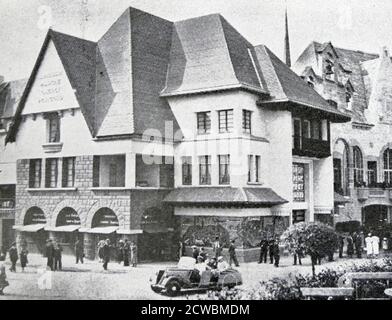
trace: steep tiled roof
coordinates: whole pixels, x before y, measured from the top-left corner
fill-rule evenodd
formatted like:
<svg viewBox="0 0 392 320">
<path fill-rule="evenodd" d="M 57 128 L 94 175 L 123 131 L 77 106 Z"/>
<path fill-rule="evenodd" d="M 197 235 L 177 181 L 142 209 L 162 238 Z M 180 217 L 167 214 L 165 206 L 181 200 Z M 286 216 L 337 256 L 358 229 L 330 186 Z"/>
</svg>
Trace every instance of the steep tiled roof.
<svg viewBox="0 0 392 320">
<path fill-rule="evenodd" d="M 287 201 L 279 196 L 271 188 L 242 188 L 220 187 L 188 187 L 184 188 L 178 188 L 172 191 L 165 197 L 164 201 L 174 205 L 184 205 L 188 204 L 197 205 L 239 205 L 246 206 L 250 205 L 270 207 L 269 206 L 287 203 Z"/>
<path fill-rule="evenodd" d="M 267 102 L 278 102 L 285 101 L 308 107 L 332 114 L 342 121 L 348 121 L 350 117 L 333 108 L 312 88 L 308 85 L 294 72 L 278 58 L 264 45 L 260 45 L 255 48 L 257 58 L 263 72 L 264 77 L 271 97 L 267 100 L 261 100 L 260 103 Z"/>
<path fill-rule="evenodd" d="M 253 46 L 245 39 L 219 14 L 214 14 L 186 20 L 174 23 L 169 67 L 167 77 L 166 86 L 160 95 L 167 96 L 239 88 L 244 88 L 261 93 L 266 92 L 259 80 L 254 66 L 249 51 L 253 51 Z"/>
<path fill-rule="evenodd" d="M 16 80 L 8 82 L 2 83 L 0 86 L 0 118 L 12 118 L 16 111 L 17 106 L 22 95 L 28 79 L 19 79 L 21 80 Z"/>
</svg>

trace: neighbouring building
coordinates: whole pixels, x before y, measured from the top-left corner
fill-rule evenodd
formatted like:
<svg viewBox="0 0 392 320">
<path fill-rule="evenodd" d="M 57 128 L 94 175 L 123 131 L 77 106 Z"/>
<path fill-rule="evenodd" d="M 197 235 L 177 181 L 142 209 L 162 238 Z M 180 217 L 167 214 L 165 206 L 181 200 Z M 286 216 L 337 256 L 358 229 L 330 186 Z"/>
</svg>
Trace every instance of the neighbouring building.
<svg viewBox="0 0 392 320">
<path fill-rule="evenodd" d="M 15 202 L 16 180 L 16 155 L 12 147 L 5 148 L 5 139 L 7 130 L 9 127 L 13 118 L 17 105 L 25 87 L 27 80 L 6 81 L 0 76 L 0 249 L 6 251 L 15 240 L 13 227 L 15 223 Z"/>
<path fill-rule="evenodd" d="M 97 241 L 108 238 L 115 242 L 125 237 L 138 243 L 140 260 L 160 260 L 175 257 L 180 239 L 188 245 L 197 244 L 209 248 L 217 235 L 226 248 L 231 239 L 236 240 L 238 256 L 243 261 L 257 260 L 260 237 L 278 235 L 291 224 L 301 221 L 329 221 L 334 206 L 332 140 L 334 123 L 350 122 L 350 116 L 329 104 L 265 46 L 253 46 L 220 15 L 216 14 L 175 22 L 171 22 L 129 7 L 96 43 L 49 30 L 35 65 L 6 134 L 6 152 L 15 155 L 15 177 L 15 227 L 18 243 L 24 238 L 32 251 L 42 252 L 47 237 L 58 239 L 71 253 L 76 239 L 83 239 L 88 258 L 95 258 Z"/>
<path fill-rule="evenodd" d="M 333 108 L 350 115 L 352 121 L 342 124 L 332 124 L 331 129 L 332 134 L 334 182 L 335 199 L 334 222 L 355 221 L 360 221 L 365 228 L 382 232 L 392 223 L 392 106 L 392 61 L 387 49 L 383 48 L 381 54 L 372 54 L 359 51 L 337 48 L 331 42 L 323 43 L 312 42 L 299 57 L 293 68 L 306 82 L 328 101 Z"/>
</svg>

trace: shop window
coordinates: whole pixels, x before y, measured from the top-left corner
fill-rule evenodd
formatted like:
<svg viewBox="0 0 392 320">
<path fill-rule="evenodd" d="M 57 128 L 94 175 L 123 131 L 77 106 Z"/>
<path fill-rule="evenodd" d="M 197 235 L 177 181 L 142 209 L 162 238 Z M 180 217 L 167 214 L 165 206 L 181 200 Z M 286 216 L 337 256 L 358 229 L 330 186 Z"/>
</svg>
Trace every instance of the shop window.
<svg viewBox="0 0 392 320">
<path fill-rule="evenodd" d="M 67 158 L 63 158 L 62 178 L 62 187 L 74 187 L 75 181 L 75 159 L 74 157 L 71 157 Z"/>
<path fill-rule="evenodd" d="M 219 184 L 224 185 L 230 184 L 230 156 L 228 155 L 220 155 L 218 156 L 219 160 Z"/>
<path fill-rule="evenodd" d="M 247 133 L 251 134 L 251 120 L 252 112 L 247 110 L 243 110 L 243 116 L 242 127 L 244 132 Z"/>
<path fill-rule="evenodd" d="M 29 179 L 29 187 L 32 188 L 40 188 L 41 184 L 41 163 L 42 163 L 41 159 L 32 159 L 30 160 Z"/>
<path fill-rule="evenodd" d="M 361 150 L 360 151 L 359 147 L 355 146 L 354 148 L 353 146 L 353 154 L 354 174 L 354 183 L 356 186 L 360 186 L 363 185 L 364 180 L 363 177 L 363 158 Z"/>
<path fill-rule="evenodd" d="M 200 185 L 210 185 L 211 183 L 211 157 L 209 156 L 200 156 L 199 159 L 199 179 Z"/>
<path fill-rule="evenodd" d="M 197 130 L 198 134 L 205 134 L 210 133 L 211 127 L 210 112 L 201 112 L 197 113 Z"/>
<path fill-rule="evenodd" d="M 233 128 L 233 109 L 229 109 L 231 110 L 224 110 L 218 111 L 219 121 L 219 131 L 220 133 L 224 133 L 231 132 Z"/>
<path fill-rule="evenodd" d="M 388 147 L 388 149 L 384 151 L 383 156 L 384 178 L 384 182 L 390 184 L 392 184 L 392 149 L 389 149 Z"/>
<path fill-rule="evenodd" d="M 51 143 L 55 143 L 60 141 L 60 118 L 58 114 L 57 113 L 53 113 L 46 116 L 47 120 L 48 135 L 47 136 L 47 142 Z"/>
<path fill-rule="evenodd" d="M 293 163 L 293 198 L 294 202 L 305 202 L 305 165 L 300 163 Z"/>
<path fill-rule="evenodd" d="M 57 187 L 58 169 L 58 159 L 56 158 L 52 158 L 50 159 L 46 159 L 45 176 L 45 187 L 48 188 L 55 188 Z"/>
<path fill-rule="evenodd" d="M 184 157 L 182 157 L 182 184 L 185 185 L 192 185 L 192 157 L 188 156 Z"/>
</svg>

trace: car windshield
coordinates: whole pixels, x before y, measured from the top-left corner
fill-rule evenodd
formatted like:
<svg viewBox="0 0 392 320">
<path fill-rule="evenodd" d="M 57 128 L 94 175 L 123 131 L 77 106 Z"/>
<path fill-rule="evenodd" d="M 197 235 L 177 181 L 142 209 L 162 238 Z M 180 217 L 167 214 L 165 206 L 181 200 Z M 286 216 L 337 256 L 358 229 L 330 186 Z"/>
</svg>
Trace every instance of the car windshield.
<svg viewBox="0 0 392 320">
<path fill-rule="evenodd" d="M 179 261 L 177 266 L 178 268 L 193 269 L 195 266 L 195 259 L 191 257 L 181 257 Z"/>
</svg>

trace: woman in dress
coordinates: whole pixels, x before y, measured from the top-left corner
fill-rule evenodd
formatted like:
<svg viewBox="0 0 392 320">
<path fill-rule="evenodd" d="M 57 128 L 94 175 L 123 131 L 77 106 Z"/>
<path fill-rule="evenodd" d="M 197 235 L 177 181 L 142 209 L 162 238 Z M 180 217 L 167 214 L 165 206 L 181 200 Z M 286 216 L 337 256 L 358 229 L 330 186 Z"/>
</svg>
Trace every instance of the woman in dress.
<svg viewBox="0 0 392 320">
<path fill-rule="evenodd" d="M 28 262 L 27 256 L 28 254 L 28 250 L 26 248 L 22 247 L 20 253 L 20 260 L 22 271 L 23 273 L 24 271 L 24 270 Z"/>
<path fill-rule="evenodd" d="M 133 242 L 132 241 L 130 246 L 131 256 L 131 261 L 132 267 L 136 267 L 137 265 L 137 247 L 135 243 Z"/>
</svg>

